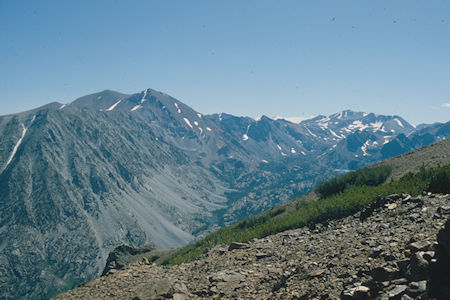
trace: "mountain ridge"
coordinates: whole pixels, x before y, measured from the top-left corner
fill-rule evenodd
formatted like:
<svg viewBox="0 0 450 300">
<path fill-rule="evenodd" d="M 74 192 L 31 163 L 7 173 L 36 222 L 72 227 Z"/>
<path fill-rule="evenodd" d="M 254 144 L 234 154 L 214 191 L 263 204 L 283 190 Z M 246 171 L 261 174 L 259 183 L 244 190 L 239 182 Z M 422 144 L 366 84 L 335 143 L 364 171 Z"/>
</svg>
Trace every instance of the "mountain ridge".
<svg viewBox="0 0 450 300">
<path fill-rule="evenodd" d="M 79 98 L 68 104 L 54 104 L 43 109 L 0 117 L 0 131 L 2 143 L 0 150 L 0 203 L 5 209 L 0 212 L 0 235 L 6 246 L 0 247 L 0 260 L 5 267 L 1 271 L 0 295 L 11 295 L 10 290 L 36 297 L 65 289 L 100 272 L 109 252 L 117 245 L 127 243 L 139 246 L 152 243 L 161 248 L 180 246 L 239 219 L 264 210 L 308 192 L 320 181 L 349 169 L 356 169 L 375 162 L 392 154 L 389 148 L 382 153 L 383 148 L 403 132 L 401 149 L 417 147 L 433 141 L 428 135 L 446 138 L 449 134 L 447 124 L 424 128 L 414 141 L 414 128 L 401 118 L 387 117 L 361 113 L 339 113 L 298 124 L 264 117 L 260 120 L 223 114 L 204 115 L 164 93 L 147 89 L 139 93 L 126 95 L 107 90 Z M 25 253 L 36 253 L 33 266 L 29 266 Z"/>
<path fill-rule="evenodd" d="M 405 193 L 391 194 L 389 187 L 385 196 L 373 194 L 374 200 L 357 212 L 321 219 L 317 222 L 305 224 L 299 228 L 275 231 L 275 234 L 251 237 L 243 243 L 234 241 L 226 243 L 218 240 L 199 253 L 195 260 L 163 267 L 153 263 L 154 259 L 144 257 L 120 270 L 110 270 L 106 275 L 84 284 L 72 291 L 59 295 L 56 299 L 74 299 L 79 297 L 124 298 L 142 298 L 194 299 L 223 297 L 230 298 L 305 299 L 315 297 L 323 299 L 363 299 L 411 297 L 415 299 L 447 299 L 449 278 L 444 268 L 449 265 L 448 244 L 445 240 L 449 233 L 448 207 L 449 195 L 426 192 L 416 195 L 422 188 L 428 188 L 428 183 L 419 182 L 433 180 L 426 169 L 444 164 L 448 175 L 450 159 L 449 151 L 450 141 L 447 140 L 382 162 L 377 165 L 393 166 L 393 176 L 397 181 L 401 176 L 406 184 L 395 187 L 397 183 L 388 178 L 386 185 L 405 191 L 409 189 L 417 191 L 412 195 Z M 232 225 L 237 230 L 250 229 L 251 225 L 282 217 L 288 209 L 282 210 L 278 207 L 254 218 Z M 300 206 L 298 202 L 286 204 L 297 210 L 306 209 L 307 205 Z M 449 189 L 448 183 L 440 188 Z M 417 175 L 407 175 L 412 171 Z M 222 231 L 222 235 L 232 234 Z"/>
</svg>

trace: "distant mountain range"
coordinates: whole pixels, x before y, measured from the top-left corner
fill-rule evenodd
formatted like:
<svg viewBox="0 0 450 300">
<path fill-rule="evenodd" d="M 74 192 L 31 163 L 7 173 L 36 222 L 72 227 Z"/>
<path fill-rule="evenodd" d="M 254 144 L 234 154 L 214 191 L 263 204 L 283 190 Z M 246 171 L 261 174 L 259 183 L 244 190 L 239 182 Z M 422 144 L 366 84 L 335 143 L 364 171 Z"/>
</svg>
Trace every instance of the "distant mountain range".
<svg viewBox="0 0 450 300">
<path fill-rule="evenodd" d="M 54 103 L 23 113 L 0 117 L 0 297 L 46 298 L 100 273 L 109 252 L 120 244 L 144 245 L 149 243 L 161 248 L 181 246 L 218 228 L 308 192 L 321 180 L 445 139 L 450 135 L 450 123 L 414 127 L 399 116 L 387 116 L 348 111 L 309 119 L 296 124 L 283 119 L 274 119 L 264 116 L 257 120 L 225 114 L 204 115 L 164 93 L 149 89 L 136 94 L 126 95 L 111 91 L 105 91 L 80 98 L 67 105 Z"/>
</svg>

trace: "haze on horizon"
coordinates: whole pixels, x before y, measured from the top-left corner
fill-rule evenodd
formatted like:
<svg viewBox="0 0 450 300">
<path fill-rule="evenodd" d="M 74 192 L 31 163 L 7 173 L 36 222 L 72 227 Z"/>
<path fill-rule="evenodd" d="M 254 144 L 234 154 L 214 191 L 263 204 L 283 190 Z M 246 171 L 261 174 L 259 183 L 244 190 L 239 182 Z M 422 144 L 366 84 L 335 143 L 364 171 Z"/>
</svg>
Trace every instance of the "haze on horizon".
<svg viewBox="0 0 450 300">
<path fill-rule="evenodd" d="M 203 113 L 227 113 L 257 117 L 262 116 L 307 117 L 320 114 L 326 115 L 347 109 L 390 115 L 399 115 L 414 124 L 449 121 L 450 111 L 450 1 L 313 1 L 194 1 L 48 1 L 0 1 L 0 115 L 24 111 L 55 101 L 67 103 L 79 97 L 106 89 L 127 93 L 137 93 L 148 87 L 165 92 Z"/>
</svg>

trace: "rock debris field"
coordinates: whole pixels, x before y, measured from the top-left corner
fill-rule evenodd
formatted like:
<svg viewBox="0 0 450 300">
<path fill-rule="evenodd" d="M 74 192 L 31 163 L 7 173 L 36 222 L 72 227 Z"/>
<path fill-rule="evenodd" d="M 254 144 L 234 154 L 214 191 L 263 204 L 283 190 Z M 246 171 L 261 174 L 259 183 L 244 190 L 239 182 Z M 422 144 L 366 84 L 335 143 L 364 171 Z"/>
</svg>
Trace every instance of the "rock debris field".
<svg viewBox="0 0 450 300">
<path fill-rule="evenodd" d="M 112 270 L 106 275 L 86 283 L 74 290 L 59 295 L 56 299 L 214 299 L 423 299 L 448 299 L 449 294 L 450 220 L 450 195 L 436 195 L 425 193 L 415 197 L 406 194 L 392 195 L 379 199 L 370 207 L 352 216 L 312 226 L 287 231 L 260 239 L 254 239 L 248 243 L 237 243 L 216 246 L 193 262 L 168 267 L 151 264 L 146 258 L 121 270 Z"/>
</svg>

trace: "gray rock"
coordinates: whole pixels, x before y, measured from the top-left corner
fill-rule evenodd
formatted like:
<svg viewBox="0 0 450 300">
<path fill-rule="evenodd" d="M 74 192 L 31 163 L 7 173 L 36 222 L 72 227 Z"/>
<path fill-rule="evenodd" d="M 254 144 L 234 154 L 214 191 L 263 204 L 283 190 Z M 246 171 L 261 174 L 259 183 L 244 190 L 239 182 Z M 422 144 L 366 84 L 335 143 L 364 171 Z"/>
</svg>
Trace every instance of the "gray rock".
<svg viewBox="0 0 450 300">
<path fill-rule="evenodd" d="M 427 251 L 430 246 L 430 243 L 427 241 L 419 241 L 411 243 L 406 247 L 409 249 L 413 252 L 422 251 Z"/>
<path fill-rule="evenodd" d="M 164 294 L 165 295 L 169 294 L 172 284 L 173 283 L 166 279 L 159 279 L 161 280 L 156 280 L 143 285 L 138 288 L 134 296 L 138 298 L 139 299 L 153 299 L 162 298 Z"/>
<path fill-rule="evenodd" d="M 369 256 L 373 258 L 375 258 L 379 256 L 382 252 L 383 251 L 382 248 L 378 247 L 374 247 L 369 250 Z"/>
<path fill-rule="evenodd" d="M 391 280 L 392 285 L 393 284 L 396 285 L 403 285 L 408 283 L 409 282 L 408 279 L 404 278 L 397 278 L 399 279 Z"/>
<path fill-rule="evenodd" d="M 429 263 L 423 256 L 424 252 L 420 251 L 415 253 L 414 254 L 411 258 L 409 268 L 407 274 L 410 279 L 414 281 L 419 281 L 425 279 L 429 276 Z"/>
<path fill-rule="evenodd" d="M 228 250 L 229 251 L 230 251 L 238 249 L 244 249 L 249 248 L 249 245 L 247 243 L 233 242 L 229 245 Z"/>
<path fill-rule="evenodd" d="M 173 298 L 171 299 L 176 300 L 185 300 L 189 299 L 189 296 L 185 294 L 175 293 L 174 295 L 173 293 Z"/>
<path fill-rule="evenodd" d="M 245 276 L 234 271 L 229 270 L 225 270 L 216 273 L 211 276 L 211 280 L 214 282 L 234 282 L 239 281 L 237 282 L 244 280 Z"/>
<path fill-rule="evenodd" d="M 407 287 L 406 285 L 396 285 L 395 287 L 388 292 L 389 299 L 396 299 L 396 298 L 401 296 L 406 291 Z"/>
<path fill-rule="evenodd" d="M 255 255 L 258 260 L 261 259 L 269 257 L 270 255 L 266 253 L 258 253 Z"/>
<path fill-rule="evenodd" d="M 436 260 L 431 271 L 430 289 L 433 296 L 439 299 L 450 299 L 450 233 L 450 217 L 446 222 L 444 228 L 440 230 L 437 236 L 437 240 L 438 244 L 436 248 L 435 258 L 432 261 Z"/>
<path fill-rule="evenodd" d="M 416 282 L 411 282 L 408 287 L 407 291 L 408 295 L 409 295 L 416 298 L 417 297 L 427 292 L 427 283 L 424 279 L 424 281 Z"/>
<path fill-rule="evenodd" d="M 407 194 L 402 194 L 403 199 L 402 200 L 403 202 L 407 202 L 412 198 L 411 195 Z"/>
<path fill-rule="evenodd" d="M 184 283 L 180 282 L 176 282 L 172 287 L 173 293 L 175 293 L 189 295 L 189 291 L 187 287 Z"/>
<path fill-rule="evenodd" d="M 392 278 L 392 276 L 396 271 L 390 268 L 386 267 L 378 267 L 374 269 L 373 269 L 370 274 L 375 281 L 380 282 L 387 281 Z"/>
<path fill-rule="evenodd" d="M 365 286 L 360 286 L 354 287 L 343 291 L 341 294 L 341 299 L 344 300 L 363 300 L 370 299 L 370 288 Z"/>
<path fill-rule="evenodd" d="M 388 229 L 389 227 L 389 225 L 385 223 L 383 223 L 379 226 L 383 229 Z"/>
<path fill-rule="evenodd" d="M 318 277 L 322 275 L 326 272 L 326 269 L 320 269 L 313 271 L 309 273 L 309 277 Z"/>
<path fill-rule="evenodd" d="M 353 294 L 353 299 L 363 300 L 370 299 L 370 288 L 365 286 L 361 286 L 363 285 L 356 287 Z"/>
<path fill-rule="evenodd" d="M 156 249 L 154 246 L 150 245 L 143 247 L 135 247 L 126 245 L 122 245 L 117 247 L 111 252 L 109 254 L 106 262 L 105 267 L 102 273 L 102 276 L 106 275 L 114 269 L 117 270 L 123 269 L 126 265 L 137 260 L 138 258 L 137 256 L 141 254 L 148 253 Z"/>
<path fill-rule="evenodd" d="M 434 258 L 435 254 L 435 251 L 427 251 L 423 253 L 423 258 L 427 260 L 428 262 L 432 262 L 430 261 Z"/>
<path fill-rule="evenodd" d="M 440 215 L 445 215 L 450 214 L 450 206 L 442 206 L 437 209 L 437 213 L 442 214 Z"/>
<path fill-rule="evenodd" d="M 383 257 L 385 261 L 393 261 L 397 259 L 395 255 L 391 254 L 385 254 Z"/>
</svg>

